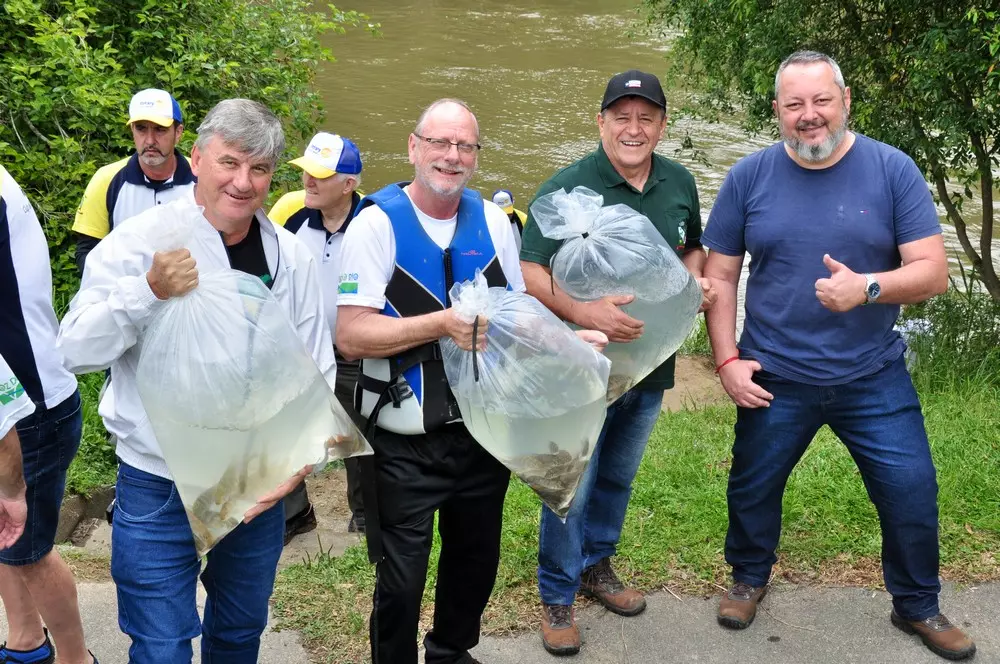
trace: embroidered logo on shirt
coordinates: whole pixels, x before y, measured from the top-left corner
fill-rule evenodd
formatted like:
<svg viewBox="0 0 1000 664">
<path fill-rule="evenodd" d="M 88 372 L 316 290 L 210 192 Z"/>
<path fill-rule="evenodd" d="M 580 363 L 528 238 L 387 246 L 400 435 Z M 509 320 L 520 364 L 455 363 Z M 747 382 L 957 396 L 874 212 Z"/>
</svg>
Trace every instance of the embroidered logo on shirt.
<svg viewBox="0 0 1000 664">
<path fill-rule="evenodd" d="M 358 294 L 358 282 L 354 281 L 349 282 L 340 282 L 338 289 L 338 294 Z"/>
</svg>

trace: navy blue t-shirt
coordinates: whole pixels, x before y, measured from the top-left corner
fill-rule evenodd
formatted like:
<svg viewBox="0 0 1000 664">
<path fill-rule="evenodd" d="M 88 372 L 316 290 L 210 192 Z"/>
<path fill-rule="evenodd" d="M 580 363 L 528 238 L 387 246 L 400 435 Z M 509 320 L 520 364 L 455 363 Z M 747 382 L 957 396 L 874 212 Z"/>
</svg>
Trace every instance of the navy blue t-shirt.
<svg viewBox="0 0 1000 664">
<path fill-rule="evenodd" d="M 738 345 L 742 357 L 758 360 L 764 370 L 793 381 L 817 385 L 842 384 L 873 373 L 902 353 L 905 345 L 893 327 L 899 312 L 899 305 L 879 304 L 857 307 L 846 313 L 833 313 L 822 306 L 815 295 L 815 280 L 831 276 L 822 259 L 826 253 L 858 274 L 891 271 L 902 264 L 897 246 L 942 233 L 928 187 L 915 163 L 900 150 L 858 134 L 854 144 L 841 160 L 829 168 L 811 171 L 793 162 L 781 142 L 744 158 L 732 167 L 720 190 L 701 241 L 712 250 L 730 256 L 750 255 L 743 333 Z"/>
</svg>

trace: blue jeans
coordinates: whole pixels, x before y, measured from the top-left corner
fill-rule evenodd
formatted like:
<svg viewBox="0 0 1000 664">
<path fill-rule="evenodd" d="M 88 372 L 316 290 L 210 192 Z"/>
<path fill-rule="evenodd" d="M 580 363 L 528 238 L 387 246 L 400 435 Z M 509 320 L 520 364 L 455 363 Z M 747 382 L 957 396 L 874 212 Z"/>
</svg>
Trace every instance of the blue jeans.
<svg viewBox="0 0 1000 664">
<path fill-rule="evenodd" d="M 189 522 L 174 483 L 120 462 L 113 527 L 111 571 L 117 590 L 120 629 L 132 639 L 128 662 L 140 664 L 181 664 L 192 662 L 192 639 L 200 635 L 203 664 L 253 664 L 257 661 L 261 635 L 267 623 L 268 605 L 283 544 L 284 510 L 282 502 L 254 519 L 250 524 L 242 524 L 225 537 L 209 552 L 204 570 L 197 555 Z M 199 618 L 195 599 L 199 574 L 207 592 L 203 623 Z"/>
<path fill-rule="evenodd" d="M 871 375 L 838 386 L 814 386 L 788 381 L 760 371 L 754 380 L 775 396 L 769 408 L 738 409 L 728 493 L 729 524 L 725 552 L 727 562 L 733 567 L 733 578 L 759 588 L 769 580 L 780 535 L 783 492 L 789 475 L 822 425 L 827 424 L 846 446 L 859 469 L 870 499 L 877 509 L 883 535 L 882 558 L 884 579 L 897 613 L 906 620 L 920 620 L 939 613 L 937 481 L 919 402 L 902 356 Z"/>
<path fill-rule="evenodd" d="M 42 559 L 51 551 L 55 538 L 68 469 L 80 445 L 82 426 L 81 402 L 79 392 L 75 393 L 50 409 L 38 404 L 34 413 L 18 422 L 16 427 L 21 447 L 26 488 L 27 519 L 24 533 L 14 545 L 0 552 L 0 563 L 15 566 L 32 564 Z"/>
<path fill-rule="evenodd" d="M 603 429 L 564 523 L 543 504 L 539 539 L 538 580 L 541 601 L 546 604 L 572 605 L 579 587 L 581 575 L 584 569 L 616 553 L 633 482 L 649 438 L 662 407 L 663 391 L 633 389 L 609 407 Z"/>
</svg>

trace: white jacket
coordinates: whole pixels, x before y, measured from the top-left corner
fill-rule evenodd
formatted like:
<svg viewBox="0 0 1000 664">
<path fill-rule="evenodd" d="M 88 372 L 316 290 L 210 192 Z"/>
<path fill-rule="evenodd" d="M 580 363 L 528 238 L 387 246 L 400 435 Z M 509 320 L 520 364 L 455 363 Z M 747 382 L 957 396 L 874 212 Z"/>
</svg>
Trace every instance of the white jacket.
<svg viewBox="0 0 1000 664">
<path fill-rule="evenodd" d="M 196 204 L 190 197 L 150 209 L 123 222 L 94 248 L 87 258 L 81 286 L 61 324 L 57 344 L 69 370 L 79 374 L 111 368 L 112 386 L 104 393 L 98 409 L 106 427 L 117 438 L 117 454 L 126 464 L 168 479 L 170 475 L 138 393 L 135 381 L 141 334 L 161 302 L 152 292 L 145 276 L 151 266 L 156 224 Z M 260 225 L 267 262 L 274 279 L 271 292 L 284 309 L 332 390 L 335 384 L 336 365 L 330 329 L 326 323 L 317 267 L 309 249 L 293 234 L 271 222 L 261 209 L 255 213 Z M 187 244 L 200 272 L 231 267 L 219 232 L 199 213 L 202 222 L 197 225 L 193 239 Z"/>
</svg>

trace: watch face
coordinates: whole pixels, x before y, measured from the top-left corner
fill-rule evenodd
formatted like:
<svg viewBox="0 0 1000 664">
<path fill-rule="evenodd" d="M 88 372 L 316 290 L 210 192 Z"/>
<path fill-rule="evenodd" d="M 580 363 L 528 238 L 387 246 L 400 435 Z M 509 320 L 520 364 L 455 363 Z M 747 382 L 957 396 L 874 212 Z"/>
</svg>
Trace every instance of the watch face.
<svg viewBox="0 0 1000 664">
<path fill-rule="evenodd" d="M 867 290 L 867 294 L 869 301 L 873 301 L 879 297 L 880 293 L 880 286 L 877 282 L 873 282 L 868 286 Z"/>
</svg>

